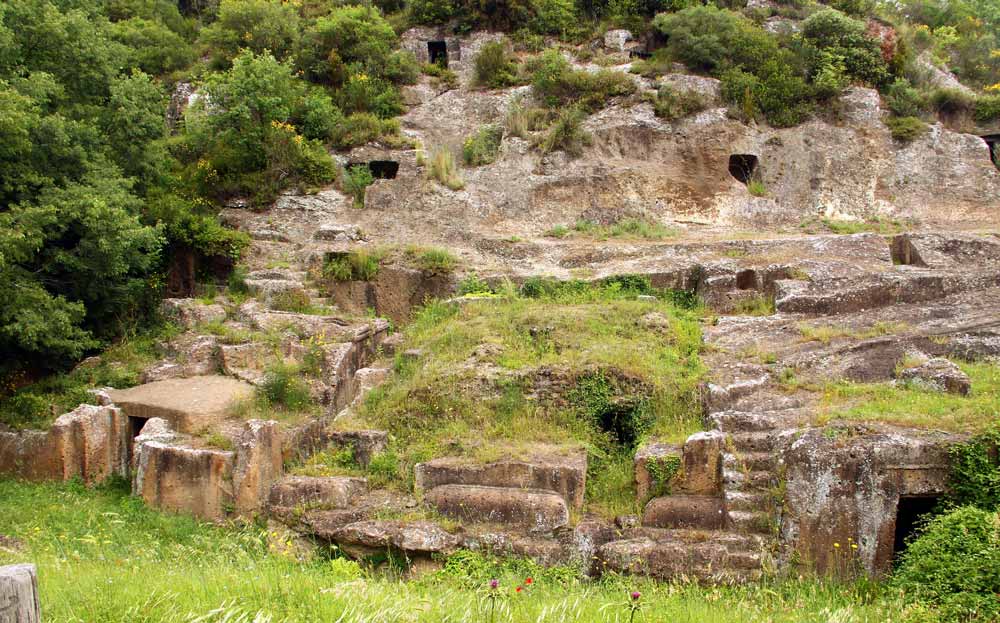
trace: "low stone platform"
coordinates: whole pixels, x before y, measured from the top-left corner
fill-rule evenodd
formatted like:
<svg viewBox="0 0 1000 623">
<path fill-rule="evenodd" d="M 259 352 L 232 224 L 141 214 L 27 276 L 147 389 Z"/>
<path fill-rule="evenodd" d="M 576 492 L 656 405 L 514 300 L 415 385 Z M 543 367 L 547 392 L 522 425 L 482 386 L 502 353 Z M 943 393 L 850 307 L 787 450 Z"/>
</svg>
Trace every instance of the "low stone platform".
<svg viewBox="0 0 1000 623">
<path fill-rule="evenodd" d="M 225 419 L 234 403 L 252 396 L 254 386 L 230 377 L 213 375 L 158 381 L 123 390 L 113 390 L 109 392 L 113 402 L 123 410 L 127 416 L 145 419 L 157 417 L 168 421 L 173 429 L 183 433 L 194 433 L 207 426 L 213 426 Z"/>
</svg>

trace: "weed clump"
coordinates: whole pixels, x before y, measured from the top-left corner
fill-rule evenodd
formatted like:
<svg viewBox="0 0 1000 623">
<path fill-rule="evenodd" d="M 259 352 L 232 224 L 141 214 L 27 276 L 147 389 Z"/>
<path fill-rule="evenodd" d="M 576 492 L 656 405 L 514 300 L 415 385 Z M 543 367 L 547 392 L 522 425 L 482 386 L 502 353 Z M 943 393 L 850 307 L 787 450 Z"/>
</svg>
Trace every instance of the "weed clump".
<svg viewBox="0 0 1000 623">
<path fill-rule="evenodd" d="M 466 139 L 463 144 L 463 159 L 466 165 L 479 166 L 494 163 L 498 157 L 503 136 L 503 129 L 497 125 L 485 125 L 474 134 Z"/>
<path fill-rule="evenodd" d="M 371 251 L 362 249 L 343 254 L 329 256 L 324 263 L 323 270 L 324 277 L 338 281 L 369 281 L 375 278 L 378 273 L 385 254 L 384 250 L 375 250 Z"/>
</svg>

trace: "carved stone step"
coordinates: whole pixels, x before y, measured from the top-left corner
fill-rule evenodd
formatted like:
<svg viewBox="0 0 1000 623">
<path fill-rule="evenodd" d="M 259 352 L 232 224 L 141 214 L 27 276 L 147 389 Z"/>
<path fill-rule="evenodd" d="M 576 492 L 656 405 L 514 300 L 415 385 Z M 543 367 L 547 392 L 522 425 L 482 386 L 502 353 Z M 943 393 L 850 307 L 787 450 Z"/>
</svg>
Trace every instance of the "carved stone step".
<svg viewBox="0 0 1000 623">
<path fill-rule="evenodd" d="M 752 511 L 743 511 L 735 510 L 727 513 L 727 527 L 733 530 L 751 533 L 767 534 L 771 533 L 774 521 L 772 515 L 766 512 Z"/>
<path fill-rule="evenodd" d="M 724 498 L 715 496 L 671 495 L 652 499 L 645 507 L 642 518 L 642 526 L 661 528 L 694 528 L 706 530 L 713 530 L 723 528 L 725 524 Z"/>
<path fill-rule="evenodd" d="M 569 511 L 564 499 L 559 495 L 546 490 L 449 484 L 436 487 L 427 492 L 424 499 L 441 513 L 450 517 L 475 522 L 500 524 L 525 528 L 535 532 L 548 532 L 567 525 L 569 521 Z"/>
<path fill-rule="evenodd" d="M 736 470 L 763 471 L 772 471 L 776 469 L 780 462 L 780 458 L 776 453 L 768 452 L 748 452 L 744 453 L 723 453 L 723 469 Z"/>
<path fill-rule="evenodd" d="M 725 494 L 725 507 L 727 511 L 760 511 L 770 508 L 773 502 L 771 494 L 766 492 L 749 492 L 737 490 L 727 490 Z"/>
<path fill-rule="evenodd" d="M 585 451 L 575 450 L 567 454 L 541 453 L 522 459 L 505 459 L 489 463 L 475 463 L 461 457 L 449 457 L 436 459 L 416 465 L 414 470 L 416 491 L 426 491 L 444 485 L 477 485 L 518 489 L 537 489 L 553 492 L 562 496 L 568 506 L 578 509 L 583 506 L 587 464 Z"/>
<path fill-rule="evenodd" d="M 706 582 L 721 583 L 752 580 L 761 577 L 764 560 L 762 553 L 749 550 L 735 551 L 723 544 L 711 539 L 700 543 L 669 540 L 655 541 L 646 537 L 609 542 L 597 550 L 598 568 L 619 573 L 645 575 L 664 580 L 688 578 Z"/>
<path fill-rule="evenodd" d="M 729 435 L 728 445 L 734 449 L 741 452 L 767 452 L 772 451 L 783 441 L 781 436 L 772 431 L 761 431 L 759 432 L 736 432 Z"/>
<path fill-rule="evenodd" d="M 367 482 L 365 478 L 351 477 L 324 477 L 286 476 L 272 485 L 269 495 L 268 504 L 271 511 L 276 512 L 280 510 L 323 508 L 324 509 L 339 509 L 348 507 L 362 494 L 367 490 Z"/>
<path fill-rule="evenodd" d="M 741 470 L 730 470 L 728 469 L 723 471 L 723 481 L 727 490 L 733 488 L 745 491 L 761 491 L 769 489 L 773 485 L 777 478 L 775 473 L 768 471 L 755 471 L 745 472 Z"/>
</svg>

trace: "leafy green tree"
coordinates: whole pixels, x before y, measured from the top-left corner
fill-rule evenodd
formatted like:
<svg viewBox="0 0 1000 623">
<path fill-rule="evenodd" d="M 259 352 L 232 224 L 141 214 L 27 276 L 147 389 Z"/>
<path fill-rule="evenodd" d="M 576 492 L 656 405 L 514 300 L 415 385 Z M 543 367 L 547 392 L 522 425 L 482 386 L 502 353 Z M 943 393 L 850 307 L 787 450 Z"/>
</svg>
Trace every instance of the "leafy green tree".
<svg viewBox="0 0 1000 623">
<path fill-rule="evenodd" d="M 225 66 L 245 48 L 259 54 L 267 50 L 279 60 L 289 57 L 297 45 L 300 28 L 299 15 L 293 4 L 277 0 L 221 0 L 217 21 L 203 31 L 202 39 L 213 48 L 215 62 L 220 66 Z"/>
<path fill-rule="evenodd" d="M 379 76 L 398 39 L 396 33 L 376 8 L 369 6 L 346 6 L 333 9 L 327 16 L 317 19 L 314 25 L 306 30 L 297 60 L 309 79 L 323 83 L 338 84 L 347 78 L 347 66 L 357 66 L 357 71 Z"/>
<path fill-rule="evenodd" d="M 112 24 L 111 29 L 113 39 L 129 47 L 128 65 L 153 75 L 160 75 L 189 66 L 195 59 L 196 55 L 192 46 L 181 36 L 160 23 L 142 18 L 132 18 Z"/>
</svg>

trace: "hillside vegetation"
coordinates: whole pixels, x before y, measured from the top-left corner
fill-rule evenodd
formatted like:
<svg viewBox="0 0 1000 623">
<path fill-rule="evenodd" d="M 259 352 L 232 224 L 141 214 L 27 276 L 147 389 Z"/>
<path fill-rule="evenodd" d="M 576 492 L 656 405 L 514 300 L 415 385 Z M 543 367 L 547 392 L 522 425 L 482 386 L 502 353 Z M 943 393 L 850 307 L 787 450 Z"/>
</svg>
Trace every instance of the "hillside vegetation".
<svg viewBox="0 0 1000 623">
<path fill-rule="evenodd" d="M 920 135 L 925 121 L 941 115 L 952 123 L 993 123 L 1000 115 L 1000 10 L 992 0 L 905 0 L 894 4 L 860 0 L 834 0 L 825 5 L 805 0 L 783 0 L 767 8 L 744 9 L 728 1 L 659 0 L 599 2 L 591 0 L 527 0 L 489 4 L 448 0 L 385 0 L 362 6 L 323 1 L 233 0 L 176 4 L 165 0 L 11 0 L 0 6 L 0 373 L 8 390 L 49 371 L 63 369 L 145 322 L 164 291 L 170 268 L 195 258 L 203 279 L 218 278 L 246 246 L 247 239 L 220 226 L 214 214 L 231 197 L 245 197 L 251 206 L 266 206 L 283 187 L 315 188 L 336 182 L 354 195 L 370 181 L 341 175 L 328 152 L 378 140 L 391 145 L 408 145 L 395 118 L 406 111 L 400 88 L 426 75 L 455 87 L 454 75 L 437 66 L 420 66 L 411 53 L 398 49 L 400 33 L 413 24 L 446 24 L 456 34 L 483 27 L 507 32 L 506 41 L 485 47 L 475 62 L 478 84 L 494 88 L 531 83 L 536 106 L 526 106 L 509 128 L 512 133 L 548 128 L 536 141 L 539 150 L 577 152 L 588 143 L 580 121 L 612 100 L 630 97 L 635 87 L 618 71 L 573 70 L 558 49 L 601 63 L 584 45 L 611 27 L 629 27 L 635 36 L 655 35 L 668 43 L 648 59 L 633 64 L 632 71 L 654 76 L 680 61 L 693 72 L 719 76 L 733 116 L 794 126 L 823 108 L 849 84 L 878 87 L 896 119 L 890 123 L 901 140 Z M 190 81 L 197 90 L 188 113 L 167 127 L 168 96 L 180 81 Z M 974 92 L 938 88 L 929 77 L 929 64 L 952 70 Z M 669 117 L 698 107 L 661 92 L 656 109 Z M 468 143 L 466 160 L 473 165 L 491 160 L 487 137 Z M 799 20 L 801 31 L 775 35 L 761 25 L 771 17 Z M 461 176 L 452 172 L 442 182 L 458 188 Z"/>
</svg>

